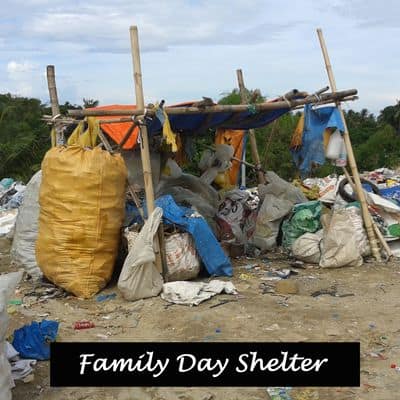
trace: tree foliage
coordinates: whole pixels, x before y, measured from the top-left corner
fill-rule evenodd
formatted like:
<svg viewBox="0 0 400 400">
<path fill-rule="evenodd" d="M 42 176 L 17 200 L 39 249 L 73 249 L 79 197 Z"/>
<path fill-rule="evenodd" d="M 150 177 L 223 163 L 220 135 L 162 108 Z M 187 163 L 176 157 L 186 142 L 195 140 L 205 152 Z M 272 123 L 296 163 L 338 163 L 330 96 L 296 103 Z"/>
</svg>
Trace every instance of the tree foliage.
<svg viewBox="0 0 400 400">
<path fill-rule="evenodd" d="M 25 181 L 35 172 L 40 169 L 40 164 L 43 157 L 50 145 L 50 138 L 49 134 L 50 130 L 41 120 L 45 107 L 38 99 L 18 97 L 13 96 L 9 94 L 0 95 L 0 177 L 4 177 L 8 176 Z"/>
<path fill-rule="evenodd" d="M 39 169 L 44 155 L 50 146 L 50 129 L 41 119 L 43 115 L 52 113 L 50 107 L 37 99 L 14 96 L 10 94 L 1 94 L 0 99 L 0 177 L 11 177 L 26 181 Z M 400 165 L 400 102 L 384 108 L 376 117 L 365 109 L 358 111 L 348 110 L 345 114 L 354 150 L 358 164 L 360 170 L 371 170 L 381 167 L 393 168 Z M 288 113 L 265 127 L 255 130 L 258 148 L 263 168 L 267 170 L 273 170 L 285 179 L 290 179 L 296 176 L 297 172 L 294 167 L 289 149 L 292 134 L 298 121 L 300 113 Z M 193 152 L 187 171 L 195 174 L 199 173 L 197 165 L 203 151 L 214 143 L 214 130 L 207 130 L 203 136 L 195 137 Z M 240 92 L 236 89 L 221 96 L 218 104 L 241 104 Z M 315 172 L 321 177 L 335 171 L 331 164 L 327 163 Z M 259 102 L 264 100 L 258 89 L 247 92 L 251 102 Z M 61 114 L 65 114 L 68 109 L 81 109 L 82 105 L 67 103 L 60 105 Z M 98 100 L 84 98 L 82 107 L 92 107 L 98 105 Z M 249 185 L 256 183 L 256 176 L 248 167 L 247 172 Z M 249 142 L 246 149 L 247 161 L 253 163 Z"/>
</svg>

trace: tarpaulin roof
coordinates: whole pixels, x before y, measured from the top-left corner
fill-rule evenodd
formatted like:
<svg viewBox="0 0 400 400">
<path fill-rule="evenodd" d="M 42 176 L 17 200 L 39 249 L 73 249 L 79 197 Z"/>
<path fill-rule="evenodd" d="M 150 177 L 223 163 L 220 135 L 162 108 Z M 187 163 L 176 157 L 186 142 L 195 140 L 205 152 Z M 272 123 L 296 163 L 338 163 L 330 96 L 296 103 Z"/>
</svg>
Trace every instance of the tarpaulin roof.
<svg viewBox="0 0 400 400">
<path fill-rule="evenodd" d="M 168 116 L 172 130 L 177 133 L 187 134 L 191 135 L 205 133 L 209 128 L 243 129 L 245 130 L 262 127 L 272 122 L 290 110 L 289 106 L 282 109 L 254 111 L 250 106 L 247 111 L 239 112 L 230 112 L 224 111 L 220 112 L 192 114 L 171 114 Z M 121 123 L 102 123 L 101 127 L 116 143 L 120 143 L 131 126 L 132 122 L 123 122 Z M 158 118 L 154 117 L 147 124 L 149 136 L 159 133 L 162 129 L 162 125 Z M 134 147 L 137 141 L 138 132 L 138 128 L 135 128 L 130 138 L 123 147 L 125 149 L 130 149 Z M 135 108 L 135 106 L 129 105 L 110 105 L 93 108 L 99 110 L 128 109 Z M 174 106 L 190 106 L 195 102 L 187 102 Z M 96 117 L 102 119 L 108 119 L 119 118 L 119 116 Z"/>
</svg>

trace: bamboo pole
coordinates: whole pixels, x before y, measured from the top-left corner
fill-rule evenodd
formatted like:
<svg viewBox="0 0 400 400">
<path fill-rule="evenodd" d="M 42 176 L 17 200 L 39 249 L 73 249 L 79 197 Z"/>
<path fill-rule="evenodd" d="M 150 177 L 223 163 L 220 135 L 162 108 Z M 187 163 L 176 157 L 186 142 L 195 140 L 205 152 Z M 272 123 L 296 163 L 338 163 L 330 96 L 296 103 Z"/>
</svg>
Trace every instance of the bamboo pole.
<svg viewBox="0 0 400 400">
<path fill-rule="evenodd" d="M 145 188 L 147 209 L 149 216 L 154 210 L 154 192 L 151 167 L 149 145 L 147 127 L 144 123 L 140 128 L 141 134 L 141 142 L 140 146 Z M 143 111 L 145 107 L 143 93 L 142 78 L 138 33 L 137 26 L 130 26 L 130 33 L 132 56 L 134 74 L 133 74 L 135 86 L 136 102 L 137 108 Z"/>
<path fill-rule="evenodd" d="M 124 122 L 132 122 L 132 117 L 119 117 L 121 118 L 105 119 L 99 119 L 99 123 L 102 124 L 123 123 Z M 61 122 L 66 125 L 73 123 L 77 123 L 81 120 L 70 117 L 65 117 L 63 118 L 57 118 L 57 122 Z M 344 97 L 340 99 L 341 102 L 352 101 L 360 99 L 358 96 L 350 96 L 348 97 Z M 336 100 L 329 99 L 315 103 L 318 105 L 324 105 L 332 103 L 336 103 Z M 52 120 L 52 116 L 49 115 L 45 115 L 41 118 L 49 124 L 53 124 Z M 297 106 L 293 107 L 292 110 L 300 110 L 304 108 L 304 104 Z"/>
<path fill-rule="evenodd" d="M 393 254 L 382 234 L 374 220 L 372 218 L 372 225 L 375 233 L 382 246 L 386 252 L 389 260 L 393 255 Z M 354 192 L 356 192 L 355 184 L 354 183 L 352 178 L 349 173 L 345 167 L 343 167 L 343 171 L 345 175 L 345 176 L 348 181 Z"/>
<path fill-rule="evenodd" d="M 311 95 L 301 99 L 290 99 L 256 104 L 252 105 L 255 111 L 261 111 L 274 110 L 286 108 L 292 109 L 299 106 L 307 104 L 318 103 L 330 100 L 333 102 L 358 94 L 356 89 L 351 89 L 330 93 L 324 93 L 319 96 Z M 249 105 L 246 104 L 242 105 L 221 105 L 198 107 L 194 106 L 172 107 L 163 107 L 168 115 L 185 114 L 202 114 L 224 112 L 239 112 L 248 111 Z M 94 109 L 72 110 L 68 110 L 69 115 L 77 117 L 92 116 L 126 116 L 143 115 L 145 111 L 144 106 L 130 109 L 98 110 Z M 151 108 L 147 110 L 149 116 L 155 116 L 155 110 Z M 129 118 L 125 123 L 131 121 Z"/>
<path fill-rule="evenodd" d="M 55 69 L 54 65 L 48 65 L 46 69 L 47 75 L 47 80 L 49 93 L 50 101 L 52 112 L 52 116 L 53 118 L 60 115 L 60 111 L 58 98 L 56 85 L 55 74 Z M 54 129 L 56 133 L 55 137 L 51 137 L 52 143 L 52 147 L 64 144 L 65 140 L 62 131 L 62 126 L 55 119 L 54 125 Z"/>
<path fill-rule="evenodd" d="M 255 164 L 255 168 L 257 172 L 258 182 L 260 184 L 265 184 L 265 178 L 264 173 L 260 170 L 261 164 L 256 141 L 255 132 L 253 128 L 248 131 L 250 144 L 252 158 Z M 249 100 L 246 91 L 246 87 L 245 89 L 243 74 L 241 69 L 236 70 L 240 95 L 242 104 L 247 104 Z"/>
<path fill-rule="evenodd" d="M 146 124 L 140 125 L 141 140 L 140 147 L 146 198 L 147 212 L 149 216 L 153 212 L 155 207 L 154 202 L 154 192 L 149 148 L 148 133 Z M 144 110 L 145 107 L 143 91 L 139 44 L 138 31 L 137 26 L 130 26 L 130 33 L 131 47 L 133 66 L 133 74 L 135 87 L 136 105 L 139 109 Z M 166 278 L 167 267 L 166 262 L 166 258 L 164 254 L 165 248 L 160 246 L 160 236 L 163 235 L 163 226 L 161 222 L 158 234 L 154 240 L 156 251 L 156 264 L 159 271 Z"/>
<path fill-rule="evenodd" d="M 351 143 L 350 137 L 344 114 L 339 101 L 337 101 L 336 105 L 339 111 L 344 127 L 344 132 L 343 136 L 347 153 L 348 160 L 354 180 L 356 191 L 360 202 L 364 223 L 370 243 L 372 254 L 378 262 L 381 261 L 381 257 L 373 227 L 371 215 L 369 213 L 364 191 L 363 191 L 359 174 Z M 317 32 L 330 84 L 331 89 L 334 94 L 337 91 L 336 84 L 323 34 L 321 29 L 317 29 Z"/>
</svg>

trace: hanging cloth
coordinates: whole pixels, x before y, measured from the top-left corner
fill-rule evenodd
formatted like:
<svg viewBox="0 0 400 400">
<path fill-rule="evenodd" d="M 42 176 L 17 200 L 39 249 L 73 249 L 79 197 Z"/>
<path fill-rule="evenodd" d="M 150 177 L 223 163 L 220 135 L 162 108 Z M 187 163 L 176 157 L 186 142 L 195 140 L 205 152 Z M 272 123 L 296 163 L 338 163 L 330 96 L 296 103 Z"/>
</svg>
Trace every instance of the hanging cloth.
<svg viewBox="0 0 400 400">
<path fill-rule="evenodd" d="M 327 128 L 336 128 L 343 132 L 344 128 L 340 114 L 337 108 L 332 106 L 313 109 L 310 104 L 306 104 L 304 108 L 304 124 L 301 142 L 301 146 L 297 148 L 292 148 L 291 151 L 293 159 L 300 172 L 302 177 L 306 177 L 311 170 L 313 164 L 322 165 L 325 163 L 324 143 L 324 133 Z"/>
</svg>

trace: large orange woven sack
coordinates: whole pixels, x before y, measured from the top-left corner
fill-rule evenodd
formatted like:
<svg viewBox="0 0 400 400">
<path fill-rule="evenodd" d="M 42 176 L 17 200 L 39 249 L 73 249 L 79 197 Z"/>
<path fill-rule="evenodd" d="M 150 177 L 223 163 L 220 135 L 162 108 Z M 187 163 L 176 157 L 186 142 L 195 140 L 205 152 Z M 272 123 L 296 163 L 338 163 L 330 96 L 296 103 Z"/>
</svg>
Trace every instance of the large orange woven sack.
<svg viewBox="0 0 400 400">
<path fill-rule="evenodd" d="M 113 155 L 99 148 L 87 149 L 77 146 L 55 147 L 48 151 L 42 163 L 42 180 L 39 201 L 40 205 L 39 228 L 36 250 L 37 263 L 46 277 L 55 284 L 79 297 L 88 298 L 93 296 L 105 286 L 111 277 L 118 249 L 121 228 L 124 216 L 125 188 L 127 177 L 127 171 L 123 158 L 118 155 Z"/>
</svg>

